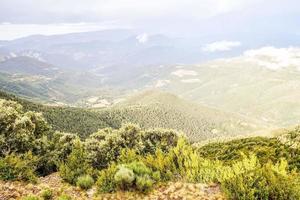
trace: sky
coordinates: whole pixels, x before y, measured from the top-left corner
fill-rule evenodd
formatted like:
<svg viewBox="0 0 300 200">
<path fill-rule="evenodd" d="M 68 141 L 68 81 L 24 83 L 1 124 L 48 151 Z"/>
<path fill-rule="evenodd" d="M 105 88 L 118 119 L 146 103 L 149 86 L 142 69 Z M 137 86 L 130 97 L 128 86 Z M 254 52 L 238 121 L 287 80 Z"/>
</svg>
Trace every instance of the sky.
<svg viewBox="0 0 300 200">
<path fill-rule="evenodd" d="M 293 34 L 299 35 L 300 3 L 296 0 L 188 0 L 83 0 L 0 0 L 0 40 L 9 40 L 34 34 L 42 34 L 47 35 L 89 31 L 93 31 L 116 28 L 127 28 L 139 30 L 142 33 L 161 33 L 176 36 L 189 36 L 210 35 L 222 32 L 222 34 L 233 38 L 241 32 L 261 33 L 276 32 L 278 34 L 287 30 Z M 219 40 L 228 40 L 224 37 Z"/>
</svg>

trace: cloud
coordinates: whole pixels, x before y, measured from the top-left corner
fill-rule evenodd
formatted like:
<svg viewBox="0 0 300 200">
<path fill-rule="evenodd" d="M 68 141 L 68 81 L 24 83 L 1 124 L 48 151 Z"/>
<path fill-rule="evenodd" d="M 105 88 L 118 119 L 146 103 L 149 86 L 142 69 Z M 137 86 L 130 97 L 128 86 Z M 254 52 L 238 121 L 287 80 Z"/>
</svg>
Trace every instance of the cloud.
<svg viewBox="0 0 300 200">
<path fill-rule="evenodd" d="M 149 38 L 148 34 L 144 33 L 139 35 L 135 38 L 137 39 L 139 43 L 143 43 L 142 44 L 147 42 L 149 39 Z"/>
<path fill-rule="evenodd" d="M 263 47 L 259 49 L 254 49 L 245 51 L 243 54 L 242 58 L 244 58 L 249 61 L 254 62 L 259 65 L 263 67 L 265 67 L 269 69 L 276 70 L 288 67 L 295 67 L 299 69 L 300 71 L 300 48 L 291 47 L 287 48 L 276 48 L 272 46 L 267 46 L 269 47 Z"/>
<path fill-rule="evenodd" d="M 182 80 L 181 81 L 181 82 L 186 83 L 198 83 L 202 81 L 199 79 L 184 79 Z"/>
<path fill-rule="evenodd" d="M 158 80 L 155 85 L 154 87 L 159 88 L 165 86 L 170 83 L 170 80 Z"/>
<path fill-rule="evenodd" d="M 31 35 L 39 34 L 48 35 L 61 34 L 79 32 L 95 31 L 114 28 L 121 28 L 118 24 L 118 26 L 114 25 L 114 22 L 107 22 L 105 23 L 72 23 L 50 24 L 18 24 L 4 23 L 0 24 L 0 40 L 10 40 L 14 39 Z M 127 27 L 121 27 L 124 28 L 129 28 Z"/>
<path fill-rule="evenodd" d="M 149 1 L 133 0 L 49 0 L 0 0 L 0 22 L 8 21 L 14 23 L 64 23 L 68 22 L 71 23 L 86 21 L 93 22 L 98 21 L 120 19 L 130 20 L 156 18 L 161 20 L 166 17 L 171 17 L 169 18 L 189 16 L 192 18 L 204 18 L 213 16 L 236 10 L 239 10 L 259 0 L 184 0 L 153 0 Z"/>
<path fill-rule="evenodd" d="M 180 70 L 173 71 L 171 74 L 178 77 L 191 76 L 197 76 L 198 74 L 196 71 L 190 70 L 178 69 Z"/>
<path fill-rule="evenodd" d="M 202 51 L 209 52 L 228 51 L 229 51 L 236 47 L 237 47 L 241 46 L 241 43 L 237 41 L 230 41 L 222 40 L 224 41 L 219 41 L 208 44 L 205 45 L 202 49 Z"/>
</svg>

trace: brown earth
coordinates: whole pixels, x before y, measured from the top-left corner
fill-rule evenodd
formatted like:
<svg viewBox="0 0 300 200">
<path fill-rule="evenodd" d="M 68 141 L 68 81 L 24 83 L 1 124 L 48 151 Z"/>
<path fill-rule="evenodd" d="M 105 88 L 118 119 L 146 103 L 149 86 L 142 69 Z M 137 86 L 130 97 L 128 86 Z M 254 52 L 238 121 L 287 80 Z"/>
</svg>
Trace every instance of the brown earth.
<svg viewBox="0 0 300 200">
<path fill-rule="evenodd" d="M 0 181 L 0 200 L 10 200 L 14 199 L 18 200 L 25 196 L 30 195 L 40 195 L 43 190 L 48 189 L 52 190 L 54 195 L 54 199 L 60 195 L 63 194 L 69 195 L 72 199 L 77 200 L 146 200 L 193 200 L 197 199 L 202 200 L 225 200 L 225 197 L 221 193 L 219 185 L 215 184 L 208 185 L 204 184 L 197 184 L 177 182 L 172 182 L 158 187 L 146 195 L 136 193 L 132 192 L 122 192 L 122 191 L 111 194 L 96 194 L 95 188 L 91 189 L 87 191 L 84 191 L 77 187 L 68 184 L 62 181 L 62 180 L 57 173 L 55 173 L 48 176 L 40 178 L 37 184 L 31 184 L 20 182 Z"/>
</svg>

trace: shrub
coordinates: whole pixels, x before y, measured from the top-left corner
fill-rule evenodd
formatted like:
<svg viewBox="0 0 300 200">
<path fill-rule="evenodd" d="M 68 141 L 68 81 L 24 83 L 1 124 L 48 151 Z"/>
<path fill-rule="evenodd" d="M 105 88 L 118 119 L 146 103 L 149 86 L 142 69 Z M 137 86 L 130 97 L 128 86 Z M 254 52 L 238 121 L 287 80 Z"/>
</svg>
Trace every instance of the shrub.
<svg viewBox="0 0 300 200">
<path fill-rule="evenodd" d="M 85 142 L 87 155 L 90 163 L 92 163 L 92 166 L 97 169 L 102 169 L 107 168 L 110 163 L 117 160 L 122 150 L 126 148 L 130 149 L 134 149 L 138 151 L 142 148 L 141 135 L 141 131 L 139 127 L 135 125 L 131 124 L 125 124 L 119 129 L 114 130 L 110 129 L 104 129 L 100 130 L 96 133 L 92 134 L 89 138 L 87 138 Z"/>
<path fill-rule="evenodd" d="M 58 200 L 72 200 L 72 199 L 69 195 L 64 194 L 60 195 L 57 199 Z"/>
<path fill-rule="evenodd" d="M 114 163 L 112 163 L 108 168 L 100 171 L 99 176 L 96 183 L 98 192 L 111 192 L 115 191 L 116 187 L 116 183 L 115 182 L 114 177 L 118 169 L 116 164 Z"/>
<path fill-rule="evenodd" d="M 177 144 L 178 136 L 177 132 L 174 131 L 161 129 L 144 131 L 138 126 L 133 124 L 124 124 L 121 128 L 117 129 L 102 129 L 88 137 L 85 142 L 85 145 L 88 158 L 93 167 L 97 169 L 106 169 L 111 162 L 115 162 L 125 149 L 127 150 L 134 150 L 137 155 L 145 155 L 149 153 L 154 153 L 156 149 L 160 149 L 164 152 L 166 152 L 171 148 Z"/>
<path fill-rule="evenodd" d="M 138 161 L 134 161 L 130 163 L 125 165 L 127 167 L 125 168 L 131 169 L 134 173 L 135 174 L 138 176 L 145 175 L 151 175 L 152 173 L 151 169 L 146 166 L 143 162 Z"/>
<path fill-rule="evenodd" d="M 31 151 L 38 154 L 40 150 L 44 149 L 43 147 L 44 143 L 40 141 L 43 137 L 48 135 L 50 129 L 48 125 L 40 113 L 28 112 L 24 113 L 21 105 L 17 103 L 12 101 L 7 101 L 0 98 L 0 127 L 1 131 L 0 146 L 0 157 L 12 153 L 25 153 Z"/>
<path fill-rule="evenodd" d="M 226 178 L 222 182 L 222 187 L 229 199 L 279 199 L 283 200 L 294 199 L 300 199 L 300 188 L 299 175 L 294 172 L 290 173 L 287 170 L 287 162 L 283 160 L 279 163 L 274 165 L 270 162 L 263 166 L 258 164 L 255 168 L 247 170 L 241 170 L 238 172 L 233 169 L 232 171 L 232 175 Z"/>
<path fill-rule="evenodd" d="M 59 161 L 64 161 L 71 153 L 73 149 L 76 144 L 80 139 L 79 138 L 76 134 L 69 133 L 65 133 L 59 132 L 56 131 L 54 135 L 55 146 L 55 150 Z"/>
<path fill-rule="evenodd" d="M 34 195 L 29 195 L 27 196 L 22 198 L 22 200 L 40 200 L 40 198 Z"/>
<path fill-rule="evenodd" d="M 89 174 L 93 174 L 93 170 L 89 164 L 87 162 L 86 154 L 84 149 L 80 141 L 77 141 L 77 142 L 74 147 L 71 154 L 69 155 L 64 163 L 62 163 L 59 169 L 60 176 L 67 182 L 72 184 L 76 184 L 78 177 L 84 175 Z"/>
<path fill-rule="evenodd" d="M 158 148 L 162 150 L 164 152 L 168 152 L 169 150 L 177 145 L 177 143 L 180 134 L 173 130 L 161 129 L 154 129 L 152 130 L 146 130 L 142 135 L 142 140 L 144 148 L 143 147 L 142 153 L 144 154 L 149 153 L 154 154 L 155 152 Z"/>
<path fill-rule="evenodd" d="M 139 191 L 144 192 L 148 192 L 153 186 L 154 182 L 150 177 L 149 175 L 144 175 L 142 176 L 137 176 L 136 179 L 136 187 Z"/>
<path fill-rule="evenodd" d="M 52 190 L 48 189 L 46 189 L 41 192 L 41 197 L 45 200 L 49 200 L 53 199 L 53 194 Z"/>
<path fill-rule="evenodd" d="M 36 182 L 37 178 L 35 173 L 37 157 L 33 156 L 31 152 L 29 152 L 22 155 L 18 155 L 12 154 L 8 155 L 1 159 L 0 160 L 0 179 L 3 180 L 16 180 L 23 181 Z"/>
<path fill-rule="evenodd" d="M 176 167 L 174 163 L 174 159 L 173 154 L 169 153 L 165 153 L 159 149 L 157 149 L 154 155 L 149 154 L 142 159 L 143 163 L 148 166 L 151 170 L 155 172 L 159 172 L 160 176 L 160 179 L 164 181 L 167 181 L 174 177 L 174 176 L 176 173 Z"/>
<path fill-rule="evenodd" d="M 160 181 L 160 173 L 158 172 L 155 173 L 142 162 L 140 161 L 135 161 L 128 164 L 124 164 L 119 166 L 119 170 L 115 175 L 115 179 L 117 186 L 122 189 L 127 190 L 137 190 L 141 192 L 147 192 L 152 188 L 155 181 L 154 180 Z M 156 175 L 155 179 L 151 176 Z"/>
<path fill-rule="evenodd" d="M 125 167 L 121 166 L 114 176 L 114 180 L 117 186 L 121 189 L 125 190 L 129 190 L 133 185 L 134 179 L 135 181 L 135 176 L 133 170 Z"/>
<path fill-rule="evenodd" d="M 89 175 L 84 175 L 79 177 L 78 176 L 77 182 L 76 184 L 82 189 L 86 190 L 91 188 L 93 186 L 94 182 L 93 178 Z"/>
<path fill-rule="evenodd" d="M 157 172 L 153 172 L 152 175 L 153 180 L 155 180 L 157 182 L 161 180 L 161 175 L 159 171 L 155 171 Z"/>
</svg>

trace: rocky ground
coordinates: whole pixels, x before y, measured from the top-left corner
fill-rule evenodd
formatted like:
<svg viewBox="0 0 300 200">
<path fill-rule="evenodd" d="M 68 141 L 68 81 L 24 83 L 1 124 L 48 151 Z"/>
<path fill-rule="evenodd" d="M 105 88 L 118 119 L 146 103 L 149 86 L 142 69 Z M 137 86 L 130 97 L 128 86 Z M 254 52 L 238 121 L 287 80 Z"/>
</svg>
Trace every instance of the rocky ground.
<svg viewBox="0 0 300 200">
<path fill-rule="evenodd" d="M 62 194 L 69 195 L 72 199 L 77 200 L 125 200 L 138 200 L 142 199 L 147 200 L 192 200 L 196 199 L 203 200 L 223 200 L 225 199 L 220 190 L 219 186 L 215 184 L 208 185 L 204 184 L 196 184 L 177 182 L 171 182 L 165 185 L 158 187 L 146 195 L 139 194 L 130 192 L 119 192 L 111 194 L 96 194 L 95 188 L 91 189 L 87 191 L 84 191 L 77 187 L 71 186 L 63 182 L 56 172 L 46 177 L 41 178 L 37 184 L 28 184 L 20 182 L 6 182 L 0 181 L 0 200 L 10 200 L 14 199 L 18 200 L 25 196 L 32 194 L 37 195 L 41 194 L 42 191 L 46 189 L 50 189 L 54 192 L 54 196 L 56 197 Z"/>
</svg>

